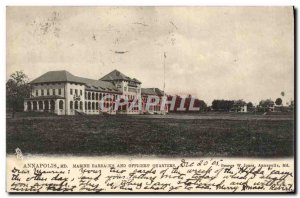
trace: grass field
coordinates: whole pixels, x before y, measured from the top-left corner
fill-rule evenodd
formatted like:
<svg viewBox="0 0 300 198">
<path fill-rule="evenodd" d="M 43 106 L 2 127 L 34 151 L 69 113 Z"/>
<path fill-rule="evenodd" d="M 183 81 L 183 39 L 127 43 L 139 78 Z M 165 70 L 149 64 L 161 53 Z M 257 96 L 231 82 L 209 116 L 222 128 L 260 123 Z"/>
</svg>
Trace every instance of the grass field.
<svg viewBox="0 0 300 198">
<path fill-rule="evenodd" d="M 29 115 L 25 114 L 17 114 L 15 118 L 7 118 L 7 153 L 14 153 L 17 147 L 21 149 L 24 154 L 62 154 L 85 155 L 151 155 L 175 157 L 227 156 L 232 157 L 285 157 L 293 155 L 294 137 L 294 122 L 291 115 L 276 115 L 272 116 L 262 115 L 213 114 L 173 115 L 162 116 L 154 115 L 147 116 L 140 115 L 130 116 L 122 115 L 109 116 L 105 115 L 91 116 L 51 116 L 53 115 L 42 116 L 38 114 Z"/>
</svg>

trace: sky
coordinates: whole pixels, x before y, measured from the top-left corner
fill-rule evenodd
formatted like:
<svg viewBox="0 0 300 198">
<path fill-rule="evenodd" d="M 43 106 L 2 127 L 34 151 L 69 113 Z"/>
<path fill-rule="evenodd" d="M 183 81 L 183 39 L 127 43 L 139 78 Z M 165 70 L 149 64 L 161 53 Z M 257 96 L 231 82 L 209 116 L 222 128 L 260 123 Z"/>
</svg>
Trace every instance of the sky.
<svg viewBox="0 0 300 198">
<path fill-rule="evenodd" d="M 285 103 L 293 99 L 294 93 L 294 20 L 292 7 L 7 7 L 7 30 L 6 79 L 14 72 L 21 70 L 32 80 L 48 71 L 59 70 L 66 70 L 77 76 L 94 79 L 98 79 L 116 68 L 127 76 L 140 80 L 145 88 L 155 87 L 163 89 L 164 79 L 164 64 L 165 66 L 165 91 L 169 94 L 185 95 L 190 94 L 210 104 L 215 99 L 227 99 L 234 100 L 241 99 L 256 104 L 263 99 L 274 99 L 281 97 Z M 284 98 L 280 93 L 284 91 Z"/>
</svg>

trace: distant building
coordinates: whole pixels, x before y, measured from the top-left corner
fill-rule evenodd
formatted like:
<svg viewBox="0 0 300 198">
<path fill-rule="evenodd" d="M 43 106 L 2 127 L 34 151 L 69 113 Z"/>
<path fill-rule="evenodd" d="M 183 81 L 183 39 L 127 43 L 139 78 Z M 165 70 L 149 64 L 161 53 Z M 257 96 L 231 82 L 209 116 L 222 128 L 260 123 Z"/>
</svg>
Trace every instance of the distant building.
<svg viewBox="0 0 300 198">
<path fill-rule="evenodd" d="M 272 101 L 271 103 L 267 105 L 266 110 L 268 112 L 274 112 L 275 108 L 275 103 Z"/>
<path fill-rule="evenodd" d="M 148 96 L 156 96 L 160 98 L 165 94 L 157 88 L 141 88 L 141 82 L 134 78 L 129 77 L 116 70 L 111 72 L 98 80 L 89 79 L 72 75 L 70 72 L 63 70 L 61 71 L 50 71 L 30 82 L 31 88 L 30 98 L 26 98 L 24 102 L 24 111 L 42 111 L 52 112 L 58 115 L 93 114 L 110 113 L 110 114 L 121 113 L 127 114 L 154 113 L 160 113 L 163 111 L 167 111 L 167 106 L 161 110 L 157 106 L 147 109 L 145 104 L 149 97 L 151 101 L 153 99 Z M 115 106 L 117 100 L 121 100 L 126 97 L 128 98 L 128 103 L 124 105 L 120 106 L 116 109 Z M 129 107 L 134 101 L 138 101 L 134 108 L 130 109 Z"/>
<path fill-rule="evenodd" d="M 247 113 L 247 105 L 246 104 L 240 108 L 240 112 L 245 113 Z"/>
<path fill-rule="evenodd" d="M 229 111 L 233 112 L 237 112 L 246 113 L 248 112 L 247 103 L 242 100 L 238 100 L 234 101 L 234 103 L 232 109 Z"/>
<path fill-rule="evenodd" d="M 142 102 L 142 113 L 148 113 L 152 114 L 161 113 L 160 107 L 161 109 L 161 104 L 162 100 L 161 99 L 164 95 L 163 91 L 157 88 L 141 88 Z M 158 96 L 158 98 L 160 98 L 159 102 L 154 106 L 150 106 L 148 110 L 147 108 L 147 103 L 150 99 L 150 102 L 154 102 L 155 98 L 152 96 Z M 167 106 L 166 107 L 167 109 Z"/>
</svg>

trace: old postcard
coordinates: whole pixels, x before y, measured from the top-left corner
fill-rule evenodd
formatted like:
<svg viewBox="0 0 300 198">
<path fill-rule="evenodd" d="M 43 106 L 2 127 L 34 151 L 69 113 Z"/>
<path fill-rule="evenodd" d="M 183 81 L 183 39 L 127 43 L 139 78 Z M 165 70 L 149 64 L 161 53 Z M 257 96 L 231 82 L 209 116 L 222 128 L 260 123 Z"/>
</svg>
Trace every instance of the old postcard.
<svg viewBox="0 0 300 198">
<path fill-rule="evenodd" d="M 7 192 L 87 192 L 121 192 L 126 193 L 145 192 L 186 193 L 193 192 L 280 193 L 295 192 L 295 155 L 294 51 L 294 7 L 108 7 L 92 6 L 62 7 L 54 6 L 34 7 L 8 6 L 6 10 L 7 39 L 6 88 L 6 188 Z"/>
</svg>

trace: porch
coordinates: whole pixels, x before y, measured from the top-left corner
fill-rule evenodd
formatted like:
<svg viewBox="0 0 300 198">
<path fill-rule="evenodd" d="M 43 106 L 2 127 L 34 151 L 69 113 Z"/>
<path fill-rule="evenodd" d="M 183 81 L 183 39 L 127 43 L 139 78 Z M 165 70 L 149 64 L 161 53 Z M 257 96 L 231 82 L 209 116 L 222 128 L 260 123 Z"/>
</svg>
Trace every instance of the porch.
<svg viewBox="0 0 300 198">
<path fill-rule="evenodd" d="M 52 112 L 58 115 L 65 115 L 65 98 L 60 96 L 37 96 L 39 97 L 26 98 L 24 101 L 24 111 L 28 111 L 45 112 Z"/>
</svg>

